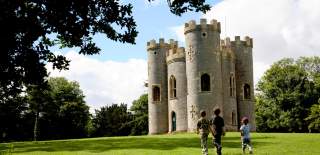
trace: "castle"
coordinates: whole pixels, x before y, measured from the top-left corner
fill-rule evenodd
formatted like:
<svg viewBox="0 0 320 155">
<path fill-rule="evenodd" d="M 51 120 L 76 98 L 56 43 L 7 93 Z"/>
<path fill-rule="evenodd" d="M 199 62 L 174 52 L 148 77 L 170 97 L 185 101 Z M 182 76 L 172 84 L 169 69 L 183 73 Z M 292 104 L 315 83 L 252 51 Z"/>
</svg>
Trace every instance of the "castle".
<svg viewBox="0 0 320 155">
<path fill-rule="evenodd" d="M 199 25 L 193 20 L 185 24 L 184 28 L 185 40 L 185 48 L 179 47 L 177 41 L 171 40 L 167 43 L 162 39 L 157 43 L 154 39 L 147 43 L 148 63 L 148 80 L 149 134 L 155 134 L 179 131 L 186 131 L 191 132 L 196 130 L 196 125 L 197 121 L 200 117 L 200 111 L 205 110 L 209 119 L 213 116 L 213 111 L 216 107 L 221 109 L 221 115 L 225 121 L 225 128 L 229 131 L 237 131 L 239 127 L 241 118 L 247 116 L 252 126 L 252 130 L 255 130 L 254 109 L 253 70 L 252 49 L 252 38 L 246 37 L 242 41 L 238 35 L 233 42 L 228 38 L 221 40 L 220 35 L 221 30 L 220 24 L 217 20 L 213 20 L 207 23 L 206 19 L 201 19 Z"/>
</svg>

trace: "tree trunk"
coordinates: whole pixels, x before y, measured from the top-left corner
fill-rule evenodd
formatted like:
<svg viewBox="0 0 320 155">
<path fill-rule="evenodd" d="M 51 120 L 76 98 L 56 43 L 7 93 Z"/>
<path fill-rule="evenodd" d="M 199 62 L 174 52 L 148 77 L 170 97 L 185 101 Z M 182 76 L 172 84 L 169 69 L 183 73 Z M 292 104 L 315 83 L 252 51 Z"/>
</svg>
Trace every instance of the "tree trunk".
<svg viewBox="0 0 320 155">
<path fill-rule="evenodd" d="M 37 141 L 38 131 L 38 125 L 39 111 L 37 110 L 35 119 L 34 128 L 34 138 L 33 136 L 34 141 Z"/>
</svg>

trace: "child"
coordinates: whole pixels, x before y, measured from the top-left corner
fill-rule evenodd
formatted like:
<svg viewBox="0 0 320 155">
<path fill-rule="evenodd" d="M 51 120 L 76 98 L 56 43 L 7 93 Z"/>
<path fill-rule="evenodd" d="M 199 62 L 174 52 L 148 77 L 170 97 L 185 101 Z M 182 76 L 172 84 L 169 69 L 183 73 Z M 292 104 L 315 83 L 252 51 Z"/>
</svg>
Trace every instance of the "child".
<svg viewBox="0 0 320 155">
<path fill-rule="evenodd" d="M 211 129 L 209 120 L 205 118 L 206 114 L 206 112 L 205 111 L 201 111 L 201 118 L 198 120 L 197 125 L 197 134 L 199 134 L 199 129 L 200 131 L 201 144 L 202 150 L 202 154 L 204 155 L 208 155 L 208 151 L 207 142 L 209 131 L 213 132 L 212 131 L 212 129 Z"/>
<path fill-rule="evenodd" d="M 219 108 L 218 108 L 214 110 L 214 114 L 215 116 L 211 121 L 211 125 L 214 127 L 212 127 L 214 131 L 213 134 L 213 143 L 216 148 L 217 154 L 217 155 L 221 155 L 222 153 L 221 136 L 223 136 L 225 135 L 224 128 L 224 120 L 223 118 L 219 116 L 220 112 L 221 112 Z"/>
<path fill-rule="evenodd" d="M 253 152 L 251 143 L 250 132 L 250 127 L 248 123 L 249 123 L 249 121 L 247 117 L 243 117 L 242 122 L 242 126 L 240 128 L 241 135 L 242 145 L 242 150 L 244 154 L 245 152 L 245 150 L 248 145 L 249 151 L 249 153 L 252 154 Z"/>
</svg>

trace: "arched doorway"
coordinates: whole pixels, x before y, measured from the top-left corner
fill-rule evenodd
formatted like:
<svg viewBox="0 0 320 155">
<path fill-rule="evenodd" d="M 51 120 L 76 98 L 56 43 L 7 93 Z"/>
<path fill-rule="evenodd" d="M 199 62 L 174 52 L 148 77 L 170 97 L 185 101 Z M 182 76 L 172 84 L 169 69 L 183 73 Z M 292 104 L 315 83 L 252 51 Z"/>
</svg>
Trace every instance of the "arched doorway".
<svg viewBox="0 0 320 155">
<path fill-rule="evenodd" d="M 172 132 L 176 131 L 176 115 L 174 111 L 172 111 Z"/>
</svg>

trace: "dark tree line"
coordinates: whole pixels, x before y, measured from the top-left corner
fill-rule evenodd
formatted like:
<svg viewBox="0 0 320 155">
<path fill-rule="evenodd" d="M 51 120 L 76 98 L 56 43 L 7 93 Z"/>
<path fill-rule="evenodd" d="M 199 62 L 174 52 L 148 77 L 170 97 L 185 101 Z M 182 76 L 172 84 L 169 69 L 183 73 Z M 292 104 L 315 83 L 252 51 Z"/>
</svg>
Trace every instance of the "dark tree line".
<svg viewBox="0 0 320 155">
<path fill-rule="evenodd" d="M 138 100 L 134 101 L 130 111 L 125 104 L 115 104 L 103 107 L 95 111 L 95 114 L 91 115 L 89 112 L 89 107 L 85 104 L 83 92 L 77 82 L 68 81 L 64 78 L 60 77 L 58 78 L 49 78 L 47 87 L 33 86 L 28 87 L 25 94 L 11 100 L 16 102 L 12 102 L 5 104 L 0 104 L 0 142 L 9 141 L 32 140 L 68 139 L 73 138 L 98 137 L 103 136 L 117 136 L 136 135 L 147 134 L 148 129 L 147 126 L 147 117 L 140 117 L 143 116 L 147 116 L 147 100 L 146 95 L 141 96 Z"/>
<path fill-rule="evenodd" d="M 287 132 L 320 132 L 320 64 L 320 57 L 301 57 L 297 60 L 285 58 L 273 64 L 264 74 L 257 86 L 258 93 L 256 100 L 256 115 L 257 129 L 260 131 Z"/>
<path fill-rule="evenodd" d="M 109 136 L 116 136 L 139 135 L 143 135 L 148 133 L 148 101 L 147 94 L 143 94 L 139 99 L 134 101 L 129 112 L 127 108 L 127 105 L 123 104 L 117 105 L 119 104 L 114 104 L 110 106 L 101 107 L 100 110 L 96 110 L 95 115 L 92 120 L 93 130 L 92 137 Z"/>
</svg>

